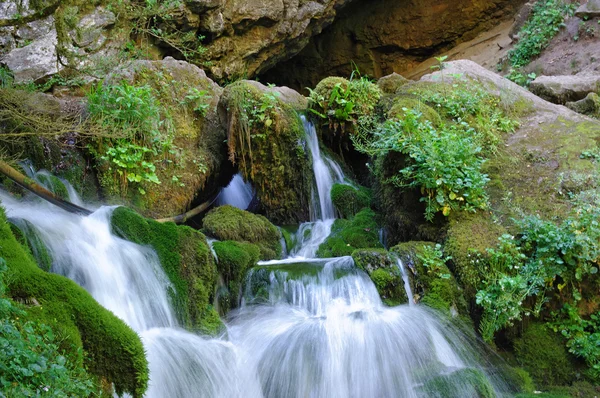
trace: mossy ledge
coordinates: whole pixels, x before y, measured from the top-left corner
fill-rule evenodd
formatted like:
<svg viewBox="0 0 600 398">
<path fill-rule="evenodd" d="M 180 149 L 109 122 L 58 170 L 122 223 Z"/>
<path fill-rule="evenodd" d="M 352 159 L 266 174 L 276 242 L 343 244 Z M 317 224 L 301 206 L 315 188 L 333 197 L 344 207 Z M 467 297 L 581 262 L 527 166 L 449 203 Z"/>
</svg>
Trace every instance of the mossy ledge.
<svg viewBox="0 0 600 398">
<path fill-rule="evenodd" d="M 334 222 L 330 236 L 321 244 L 317 252 L 317 256 L 323 258 L 329 257 L 350 256 L 356 249 L 367 248 L 383 248 L 378 236 L 378 225 L 375 219 L 375 214 L 370 208 L 364 208 L 359 212 L 350 220 L 338 219 Z"/>
<path fill-rule="evenodd" d="M 395 259 L 384 249 L 358 249 L 351 254 L 356 266 L 367 273 L 375 285 L 384 303 L 389 306 L 396 306 L 408 302 L 408 298 L 405 290 L 401 272 L 396 263 Z"/>
<path fill-rule="evenodd" d="M 205 217 L 203 221 L 203 229 L 209 235 L 221 240 L 227 240 L 252 243 L 260 247 L 260 260 L 269 260 L 278 258 L 282 256 L 281 233 L 277 227 L 264 217 L 260 215 L 256 215 L 229 205 L 225 205 L 216 208 L 210 211 Z"/>
<path fill-rule="evenodd" d="M 217 334 L 223 326 L 211 303 L 217 280 L 217 271 L 213 256 L 203 234 L 187 226 L 178 226 L 173 223 L 160 223 L 143 217 L 132 210 L 124 207 L 119 207 L 114 210 L 111 221 L 114 232 L 123 238 L 142 245 L 149 245 L 156 251 L 162 266 L 173 286 L 169 291 L 179 322 L 188 329 L 208 334 Z"/>
<path fill-rule="evenodd" d="M 121 320 L 97 303 L 85 290 L 69 279 L 55 274 L 48 273 L 39 268 L 24 247 L 19 244 L 11 231 L 3 209 L 0 208 L 0 256 L 6 260 L 8 267 L 8 295 L 15 300 L 27 302 L 36 301 L 40 304 L 27 309 L 29 317 L 48 325 L 71 344 L 62 344 L 61 347 L 71 349 L 69 355 L 76 358 L 78 348 L 85 350 L 85 364 L 90 373 L 113 383 L 117 394 L 129 393 L 134 397 L 142 397 L 148 386 L 148 365 L 142 343 L 138 335 Z"/>
</svg>

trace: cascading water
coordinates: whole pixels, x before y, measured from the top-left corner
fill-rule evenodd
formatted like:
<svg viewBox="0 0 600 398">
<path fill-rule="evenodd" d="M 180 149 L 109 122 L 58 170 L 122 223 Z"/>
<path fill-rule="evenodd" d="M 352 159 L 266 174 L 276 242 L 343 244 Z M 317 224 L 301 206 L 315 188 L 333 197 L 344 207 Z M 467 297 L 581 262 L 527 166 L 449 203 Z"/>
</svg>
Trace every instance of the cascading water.
<svg viewBox="0 0 600 398">
<path fill-rule="evenodd" d="M 221 191 L 216 201 L 216 206 L 227 205 L 231 205 L 240 209 L 245 210 L 248 208 L 254 196 L 254 189 L 249 182 L 245 182 L 242 176 L 238 173 L 233 178 L 229 184 Z"/>
<path fill-rule="evenodd" d="M 403 305 L 391 308 L 383 305 L 374 284 L 365 273 L 356 268 L 351 258 L 314 259 L 317 248 L 329 235 L 335 217 L 329 194 L 333 182 L 344 182 L 343 174 L 334 162 L 321 156 L 314 127 L 305 121 L 309 143 L 312 151 L 316 185 L 313 208 L 320 211 L 297 232 L 300 246 L 288 259 L 263 263 L 249 273 L 242 306 L 229 317 L 227 339 L 206 339 L 178 328 L 167 294 L 169 283 L 153 250 L 117 238 L 110 231 L 111 208 L 102 208 L 88 217 L 69 214 L 39 200 L 18 201 L 3 192 L 0 197 L 9 217 L 24 219 L 35 227 L 53 257 L 53 271 L 70 277 L 89 291 L 101 304 L 114 312 L 139 333 L 145 346 L 150 364 L 150 385 L 147 397 L 265 398 L 430 397 L 481 397 L 498 392 L 500 383 L 489 384 L 487 380 L 496 380 L 481 365 L 482 361 L 471 340 L 445 320 L 420 305 Z M 412 295 L 406 282 L 408 297 Z"/>
</svg>

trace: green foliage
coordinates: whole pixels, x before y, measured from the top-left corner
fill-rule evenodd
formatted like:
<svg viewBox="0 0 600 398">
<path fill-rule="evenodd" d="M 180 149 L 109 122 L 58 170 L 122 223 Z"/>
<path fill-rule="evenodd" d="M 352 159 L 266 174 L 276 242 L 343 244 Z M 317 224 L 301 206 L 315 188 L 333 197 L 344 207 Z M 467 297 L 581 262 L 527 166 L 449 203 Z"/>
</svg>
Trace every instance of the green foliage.
<svg viewBox="0 0 600 398">
<path fill-rule="evenodd" d="M 544 386 L 568 384 L 574 379 L 575 372 L 564 344 L 559 337 L 550 330 L 543 324 L 536 323 L 529 326 L 525 331 L 522 336 L 514 341 L 514 345 L 515 357 L 522 367 L 526 369 L 539 386 Z"/>
<path fill-rule="evenodd" d="M 129 209 L 121 207 L 114 210 L 111 221 L 113 230 L 120 236 L 135 243 L 152 246 L 156 252 L 163 268 L 173 287 L 169 292 L 179 321 L 188 328 L 208 333 L 213 327 L 206 324 L 214 318 L 214 309 L 211 305 L 214 287 L 217 279 L 217 272 L 213 257 L 203 234 L 187 226 L 178 226 L 173 223 L 160 223 L 150 219 L 146 219 Z"/>
<path fill-rule="evenodd" d="M 45 325 L 22 319 L 26 314 L 11 301 L 5 297 L 5 290 L 4 275 L 7 269 L 5 260 L 0 257 L 0 353 L 0 387 L 3 393 L 9 396 L 39 396 L 68 397 L 73 396 L 86 397 L 97 391 L 90 376 L 81 365 L 69 360 L 61 351 L 57 343 L 58 338 L 51 328 Z"/>
<path fill-rule="evenodd" d="M 162 121 L 158 102 L 153 93 L 152 88 L 146 85 L 138 87 L 123 82 L 119 85 L 105 86 L 100 84 L 88 93 L 88 108 L 92 119 L 106 133 L 108 138 L 100 142 L 101 150 L 92 150 L 101 159 L 109 162 L 109 169 L 114 169 L 115 178 L 121 183 L 121 191 L 126 192 L 129 183 L 136 183 L 147 182 L 161 184 L 155 172 L 157 167 L 151 162 L 151 156 L 171 150 L 172 131 L 168 128 L 169 124 Z M 138 189 L 142 195 L 146 193 L 138 184 Z"/>
<path fill-rule="evenodd" d="M 474 140 L 475 131 L 465 124 L 442 126 L 437 130 L 429 121 L 423 121 L 420 114 L 408 109 L 404 120 L 389 120 L 378 130 L 374 132 L 374 141 L 371 146 L 371 150 L 376 153 L 398 152 L 407 156 L 410 160 L 407 165 L 388 181 L 400 188 L 413 187 L 420 188 L 422 195 L 421 201 L 426 205 L 425 218 L 431 222 L 437 212 L 442 212 L 443 216 L 448 216 L 452 210 L 474 211 L 478 209 L 487 209 L 488 199 L 484 188 L 489 178 L 480 170 L 484 160 L 480 155 L 481 149 Z"/>
<path fill-rule="evenodd" d="M 5 218 L 4 212 L 0 210 L 0 256 L 6 259 L 10 277 L 7 289 L 7 296 L 14 298 L 33 298 L 41 305 L 29 307 L 27 317 L 40 320 L 62 334 L 57 340 L 62 348 L 74 350 L 73 346 L 63 346 L 61 340 L 71 342 L 85 351 L 85 365 L 90 373 L 114 383 L 115 390 L 119 394 L 126 392 L 141 398 L 147 387 L 148 379 L 148 365 L 142 343 L 138 335 L 121 320 L 97 303 L 84 289 L 65 277 L 45 272 L 39 268 L 15 239 L 10 230 Z M 77 358 L 77 354 L 70 353 L 70 358 Z"/>
<path fill-rule="evenodd" d="M 245 279 L 247 271 L 257 264 L 260 254 L 258 246 L 250 243 L 231 241 L 219 241 L 214 243 L 213 246 L 218 258 L 217 268 L 223 277 L 229 291 L 230 305 L 235 308 L 239 300 L 238 293 Z M 223 312 L 227 313 L 230 308 L 223 308 Z"/>
<path fill-rule="evenodd" d="M 357 188 L 351 185 L 345 184 L 334 184 L 331 189 L 330 194 L 334 206 L 342 218 L 349 218 L 353 217 L 362 209 L 370 206 L 371 200 L 371 194 L 369 190 L 363 187 Z"/>
<path fill-rule="evenodd" d="M 567 340 L 567 347 L 572 354 L 585 360 L 586 364 L 588 365 L 587 376 L 596 383 L 600 381 L 600 312 L 590 315 L 588 319 L 582 319 L 576 308 L 566 303 L 562 310 L 562 317 L 552 325 L 554 331 L 560 332 Z"/>
<path fill-rule="evenodd" d="M 247 242 L 256 244 L 260 249 L 260 258 L 264 260 L 279 258 L 282 253 L 281 240 L 281 233 L 274 225 L 263 216 L 254 214 L 228 205 L 218 207 L 210 211 L 205 217 L 203 221 L 203 229 L 209 235 L 221 240 L 230 240 L 240 242 Z"/>
<path fill-rule="evenodd" d="M 325 258 L 331 257 L 350 256 L 356 249 L 367 248 L 381 248 L 382 246 L 378 237 L 378 225 L 375 219 L 375 214 L 370 208 L 364 208 L 350 220 L 338 219 L 334 222 L 331 233 L 327 239 L 320 245 L 317 251 L 317 257 Z"/>
<path fill-rule="evenodd" d="M 577 7 L 577 3 L 571 3 L 560 0 L 538 0 L 534 6 L 531 15 L 519 32 L 519 40 L 513 49 L 509 50 L 508 57 L 510 64 L 515 68 L 525 67 L 531 60 L 542 52 L 549 44 L 551 40 L 560 30 L 564 26 L 564 22 L 566 18 L 573 15 Z"/>
<path fill-rule="evenodd" d="M 425 383 L 422 388 L 429 398 L 438 398 L 471 397 L 476 398 L 495 398 L 496 394 L 492 385 L 484 373 L 478 369 L 468 368 L 464 368 L 446 375 L 436 376 Z"/>
<path fill-rule="evenodd" d="M 537 77 L 536 73 L 525 74 L 519 71 L 514 69 L 510 69 L 509 73 L 506 75 L 504 77 L 521 86 L 525 87 L 529 87 L 530 83 Z"/>
</svg>

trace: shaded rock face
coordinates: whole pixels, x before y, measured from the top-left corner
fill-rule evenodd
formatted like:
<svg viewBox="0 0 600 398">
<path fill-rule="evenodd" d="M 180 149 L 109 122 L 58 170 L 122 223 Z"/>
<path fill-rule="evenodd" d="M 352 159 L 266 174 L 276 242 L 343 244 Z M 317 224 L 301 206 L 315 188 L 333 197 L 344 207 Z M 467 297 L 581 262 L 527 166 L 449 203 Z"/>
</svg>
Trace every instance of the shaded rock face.
<svg viewBox="0 0 600 398">
<path fill-rule="evenodd" d="M 452 1 L 412 0 L 402 1 L 394 0 L 354 1 L 342 11 L 335 23 L 311 40 L 308 46 L 293 58 L 280 64 L 262 77 L 266 80 L 296 88 L 313 87 L 325 76 L 349 76 L 356 67 L 363 74 L 379 77 L 395 72 L 400 73 L 406 72 L 426 59 L 473 37 L 484 30 L 513 15 L 524 1 L 517 0 L 497 0 L 489 1 L 467 0 Z"/>
<path fill-rule="evenodd" d="M 546 100 L 558 104 L 564 104 L 567 102 L 578 101 L 583 99 L 590 93 L 596 92 L 600 86 L 600 75 L 582 75 L 570 76 L 541 76 L 535 79 L 530 85 L 530 89 L 533 93 Z"/>
</svg>

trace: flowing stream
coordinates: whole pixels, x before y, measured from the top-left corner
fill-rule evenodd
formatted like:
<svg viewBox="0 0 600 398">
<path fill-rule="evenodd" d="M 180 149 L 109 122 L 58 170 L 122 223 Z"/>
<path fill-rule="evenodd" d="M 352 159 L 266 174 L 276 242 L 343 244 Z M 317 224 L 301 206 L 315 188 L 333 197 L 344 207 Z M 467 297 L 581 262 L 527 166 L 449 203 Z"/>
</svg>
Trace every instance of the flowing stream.
<svg viewBox="0 0 600 398">
<path fill-rule="evenodd" d="M 471 342 L 448 320 L 439 318 L 434 312 L 414 303 L 391 308 L 384 306 L 374 284 L 366 274 L 356 268 L 351 258 L 314 259 L 317 249 L 330 233 L 336 215 L 328 193 L 335 182 L 344 182 L 344 176 L 337 164 L 321 155 L 314 127 L 305 120 L 308 142 L 312 153 L 316 187 L 311 208 L 312 220 L 300 226 L 297 236 L 299 247 L 287 259 L 260 263 L 256 271 L 250 271 L 242 305 L 227 320 L 227 337 L 206 339 L 179 328 L 167 295 L 168 281 L 153 250 L 118 238 L 110 230 L 111 207 L 104 207 L 87 217 L 69 214 L 36 198 L 17 200 L 0 190 L 0 199 L 10 218 L 29 221 L 49 249 L 53 258 L 52 271 L 69 277 L 85 288 L 99 303 L 112 311 L 139 333 L 145 346 L 150 364 L 150 386 L 146 397 L 266 398 L 429 397 L 447 396 L 444 391 L 455 391 L 455 397 L 478 397 L 479 390 L 459 372 L 475 370 L 495 381 Z M 412 299 L 406 271 L 399 261 L 408 295 Z M 260 292 L 253 282 L 257 278 L 263 282 Z M 444 388 L 431 389 L 440 383 Z"/>
</svg>

